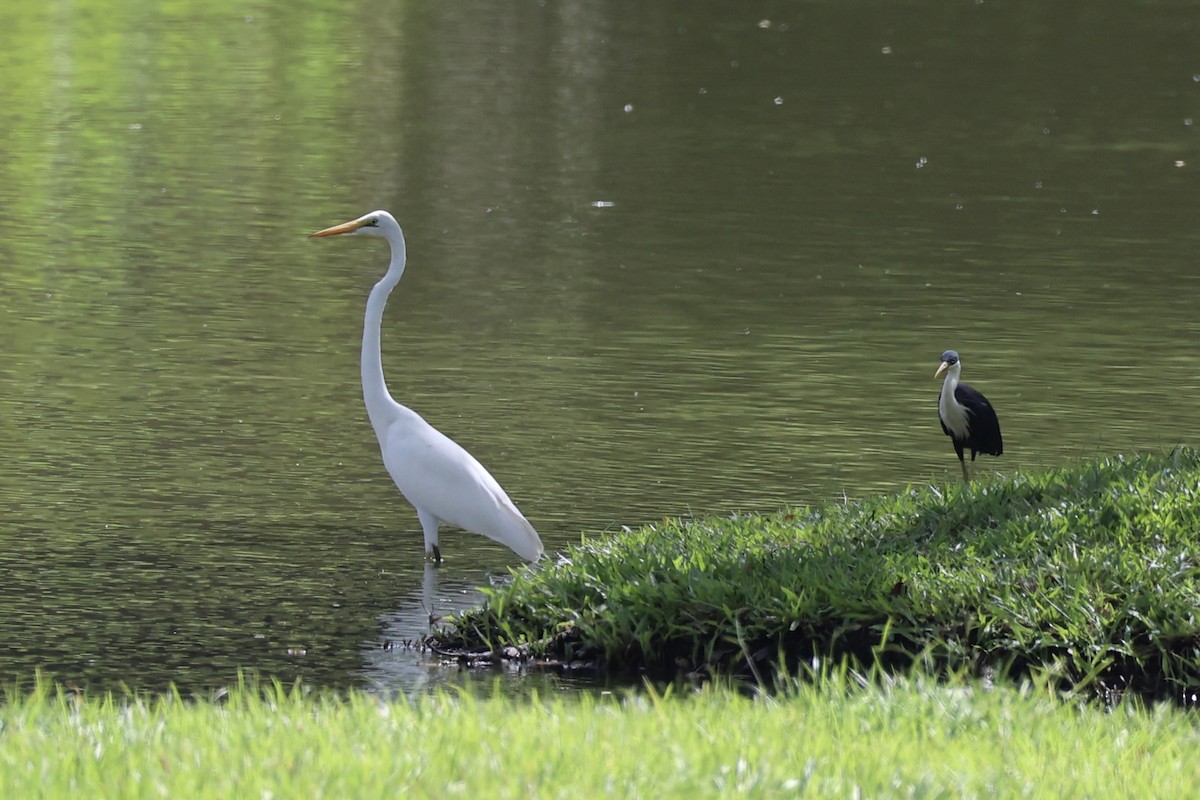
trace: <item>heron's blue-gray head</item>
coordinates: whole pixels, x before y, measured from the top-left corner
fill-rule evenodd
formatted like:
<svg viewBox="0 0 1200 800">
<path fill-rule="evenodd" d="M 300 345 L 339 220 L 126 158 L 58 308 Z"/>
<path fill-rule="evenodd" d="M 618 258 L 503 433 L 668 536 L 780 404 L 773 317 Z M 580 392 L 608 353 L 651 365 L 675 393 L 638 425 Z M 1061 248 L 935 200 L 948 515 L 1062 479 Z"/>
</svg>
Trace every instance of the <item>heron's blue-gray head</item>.
<svg viewBox="0 0 1200 800">
<path fill-rule="evenodd" d="M 955 350 L 947 350 L 942 353 L 940 365 L 935 373 L 935 378 L 941 377 L 945 373 L 949 372 L 952 376 L 957 376 L 961 368 L 959 356 Z"/>
</svg>

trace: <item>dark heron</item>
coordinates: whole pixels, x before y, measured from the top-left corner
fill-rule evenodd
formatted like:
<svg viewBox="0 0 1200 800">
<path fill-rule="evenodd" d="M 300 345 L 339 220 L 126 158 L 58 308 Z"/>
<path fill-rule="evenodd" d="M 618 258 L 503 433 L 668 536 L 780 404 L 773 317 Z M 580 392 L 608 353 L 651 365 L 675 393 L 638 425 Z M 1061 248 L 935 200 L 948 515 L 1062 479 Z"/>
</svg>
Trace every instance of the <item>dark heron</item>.
<svg viewBox="0 0 1200 800">
<path fill-rule="evenodd" d="M 990 402 L 978 391 L 966 384 L 959 382 L 961 363 L 958 353 L 953 350 L 947 350 L 941 356 L 941 363 L 935 374 L 935 378 L 945 373 L 945 378 L 938 405 L 939 417 L 943 431 L 951 438 L 961 465 L 964 481 L 969 483 L 970 475 L 964 456 L 964 449 L 970 448 L 973 463 L 978 452 L 1000 457 L 1003 451 L 1003 444 L 998 418 Z"/>
</svg>

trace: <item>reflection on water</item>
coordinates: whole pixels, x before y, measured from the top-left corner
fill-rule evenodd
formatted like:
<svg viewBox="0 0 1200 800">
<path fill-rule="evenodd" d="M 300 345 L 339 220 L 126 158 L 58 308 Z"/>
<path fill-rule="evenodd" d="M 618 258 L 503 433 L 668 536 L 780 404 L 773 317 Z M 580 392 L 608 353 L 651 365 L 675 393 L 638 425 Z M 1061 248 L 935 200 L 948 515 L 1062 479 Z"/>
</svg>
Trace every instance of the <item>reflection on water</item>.
<svg viewBox="0 0 1200 800">
<path fill-rule="evenodd" d="M 363 649 L 363 675 L 370 690 L 386 695 L 401 693 L 413 696 L 435 688 L 456 687 L 470 688 L 477 693 L 528 694 L 535 691 L 543 694 L 565 691 L 595 690 L 603 685 L 591 674 L 578 676 L 549 672 L 529 671 L 517 665 L 507 664 L 491 669 L 466 669 L 453 660 L 413 646 L 422 638 L 439 630 L 445 617 L 477 606 L 484 598 L 478 587 L 487 576 L 454 574 L 431 564 L 425 564 L 420 590 L 411 592 L 397 608 L 382 615 L 382 630 L 379 640 L 366 643 Z M 492 576 L 491 581 L 503 579 Z"/>
<path fill-rule="evenodd" d="M 446 671 L 451 668 L 441 657 L 420 648 L 421 639 L 437 631 L 439 618 L 477 606 L 484 597 L 472 582 L 455 588 L 447 586 L 443 589 L 439 581 L 439 568 L 427 563 L 424 567 L 420 590 L 410 593 L 397 608 L 382 615 L 382 633 L 380 641 L 363 649 L 364 673 L 370 683 L 385 692 L 399 689 L 409 692 L 419 692 L 433 685 L 442 685 Z"/>
<path fill-rule="evenodd" d="M 417 518 L 391 486 L 360 403 L 357 358 L 364 297 L 387 263 L 386 247 L 315 248 L 304 234 L 383 206 L 406 227 L 410 263 L 384 318 L 384 359 L 391 391 L 487 464 L 550 549 L 664 516 L 750 511 L 956 479 L 957 462 L 936 421 L 937 355 L 951 346 L 964 356 L 964 377 L 994 401 L 1005 431 L 1005 456 L 979 468 L 1005 472 L 1188 440 L 1200 376 L 1196 308 L 1198 83 L 1193 16 L 1166 5 L 1149 14 L 1112 2 L 1079 10 L 917 3 L 872 7 L 771 2 L 756 10 L 671 4 L 397 5 L 359 25 L 343 6 L 319 2 L 252 15 L 221 1 L 164 18 L 103 1 L 88 24 L 53 4 L 24 11 L 0 31 L 0 120 L 8 136 L 0 167 L 0 311 L 4 319 L 0 552 L 0 676 L 28 676 L 35 667 L 90 685 L 205 688 L 232 680 L 240 668 L 332 686 L 376 685 L 392 691 L 465 679 L 379 644 L 420 633 L 420 599 L 455 608 L 484 577 L 517 565 L 504 547 L 448 530 L 438 588 L 425 587 Z"/>
</svg>

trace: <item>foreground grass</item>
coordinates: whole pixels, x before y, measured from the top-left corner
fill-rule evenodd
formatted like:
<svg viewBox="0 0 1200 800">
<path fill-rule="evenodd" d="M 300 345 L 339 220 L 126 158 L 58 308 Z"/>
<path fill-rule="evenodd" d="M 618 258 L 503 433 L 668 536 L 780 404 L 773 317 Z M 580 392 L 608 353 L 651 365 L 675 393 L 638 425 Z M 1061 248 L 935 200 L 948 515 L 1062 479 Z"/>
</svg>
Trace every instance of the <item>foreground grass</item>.
<svg viewBox="0 0 1200 800">
<path fill-rule="evenodd" d="M 664 700 L 654 695 L 520 700 L 439 695 L 416 702 L 384 702 L 361 693 L 338 699 L 281 691 L 237 691 L 224 703 L 74 698 L 42 689 L 0 705 L 0 796 L 13 798 L 140 797 L 228 798 L 519 797 L 672 797 L 735 794 L 831 797 L 852 796 L 1057 797 L 1190 796 L 1200 781 L 1200 721 L 1168 705 L 1146 712 L 1126 705 L 1110 712 L 1079 702 L 1062 703 L 1043 690 L 952 688 L 911 681 L 873 683 L 863 688 L 834 677 L 756 699 L 712 688 L 693 698 Z"/>
<path fill-rule="evenodd" d="M 536 652 L 564 659 L 593 658 L 611 669 L 666 671 L 754 665 L 782 655 L 800 663 L 816 657 L 904 666 L 920 657 L 952 670 L 999 666 L 1017 676 L 1052 670 L 1066 684 L 1112 695 L 1128 688 L 1154 696 L 1181 697 L 1200 681 L 1200 453 L 1185 448 L 1171 453 L 1103 460 L 1071 468 L 940 489 L 928 486 L 896 495 L 772 515 L 668 522 L 623 535 L 584 541 L 555 563 L 519 574 L 511 585 L 495 590 L 483 608 L 458 618 L 456 645 L 530 643 Z"/>
</svg>

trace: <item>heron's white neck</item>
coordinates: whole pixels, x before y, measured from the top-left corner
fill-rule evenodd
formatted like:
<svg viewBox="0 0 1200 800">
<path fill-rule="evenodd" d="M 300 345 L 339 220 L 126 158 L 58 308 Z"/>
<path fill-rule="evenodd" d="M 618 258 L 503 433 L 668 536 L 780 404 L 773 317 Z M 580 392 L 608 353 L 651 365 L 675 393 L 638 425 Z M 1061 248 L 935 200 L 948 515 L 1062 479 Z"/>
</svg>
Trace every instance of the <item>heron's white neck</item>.
<svg viewBox="0 0 1200 800">
<path fill-rule="evenodd" d="M 406 262 L 406 247 L 402 232 L 398 228 L 394 231 L 389 231 L 386 237 L 391 247 L 391 259 L 387 272 L 374 286 L 368 298 L 365 315 L 361 354 L 361 378 L 364 400 L 372 424 L 378 433 L 383 430 L 388 420 L 387 410 L 396 405 L 388 391 L 383 372 L 381 352 L 381 329 L 383 313 L 388 297 L 403 275 Z"/>
<path fill-rule="evenodd" d="M 967 435 L 969 427 L 966 408 L 959 403 L 955 396 L 955 391 L 958 385 L 962 365 L 956 363 L 947 370 L 939 401 L 940 416 L 945 424 L 956 436 L 963 437 Z"/>
</svg>

